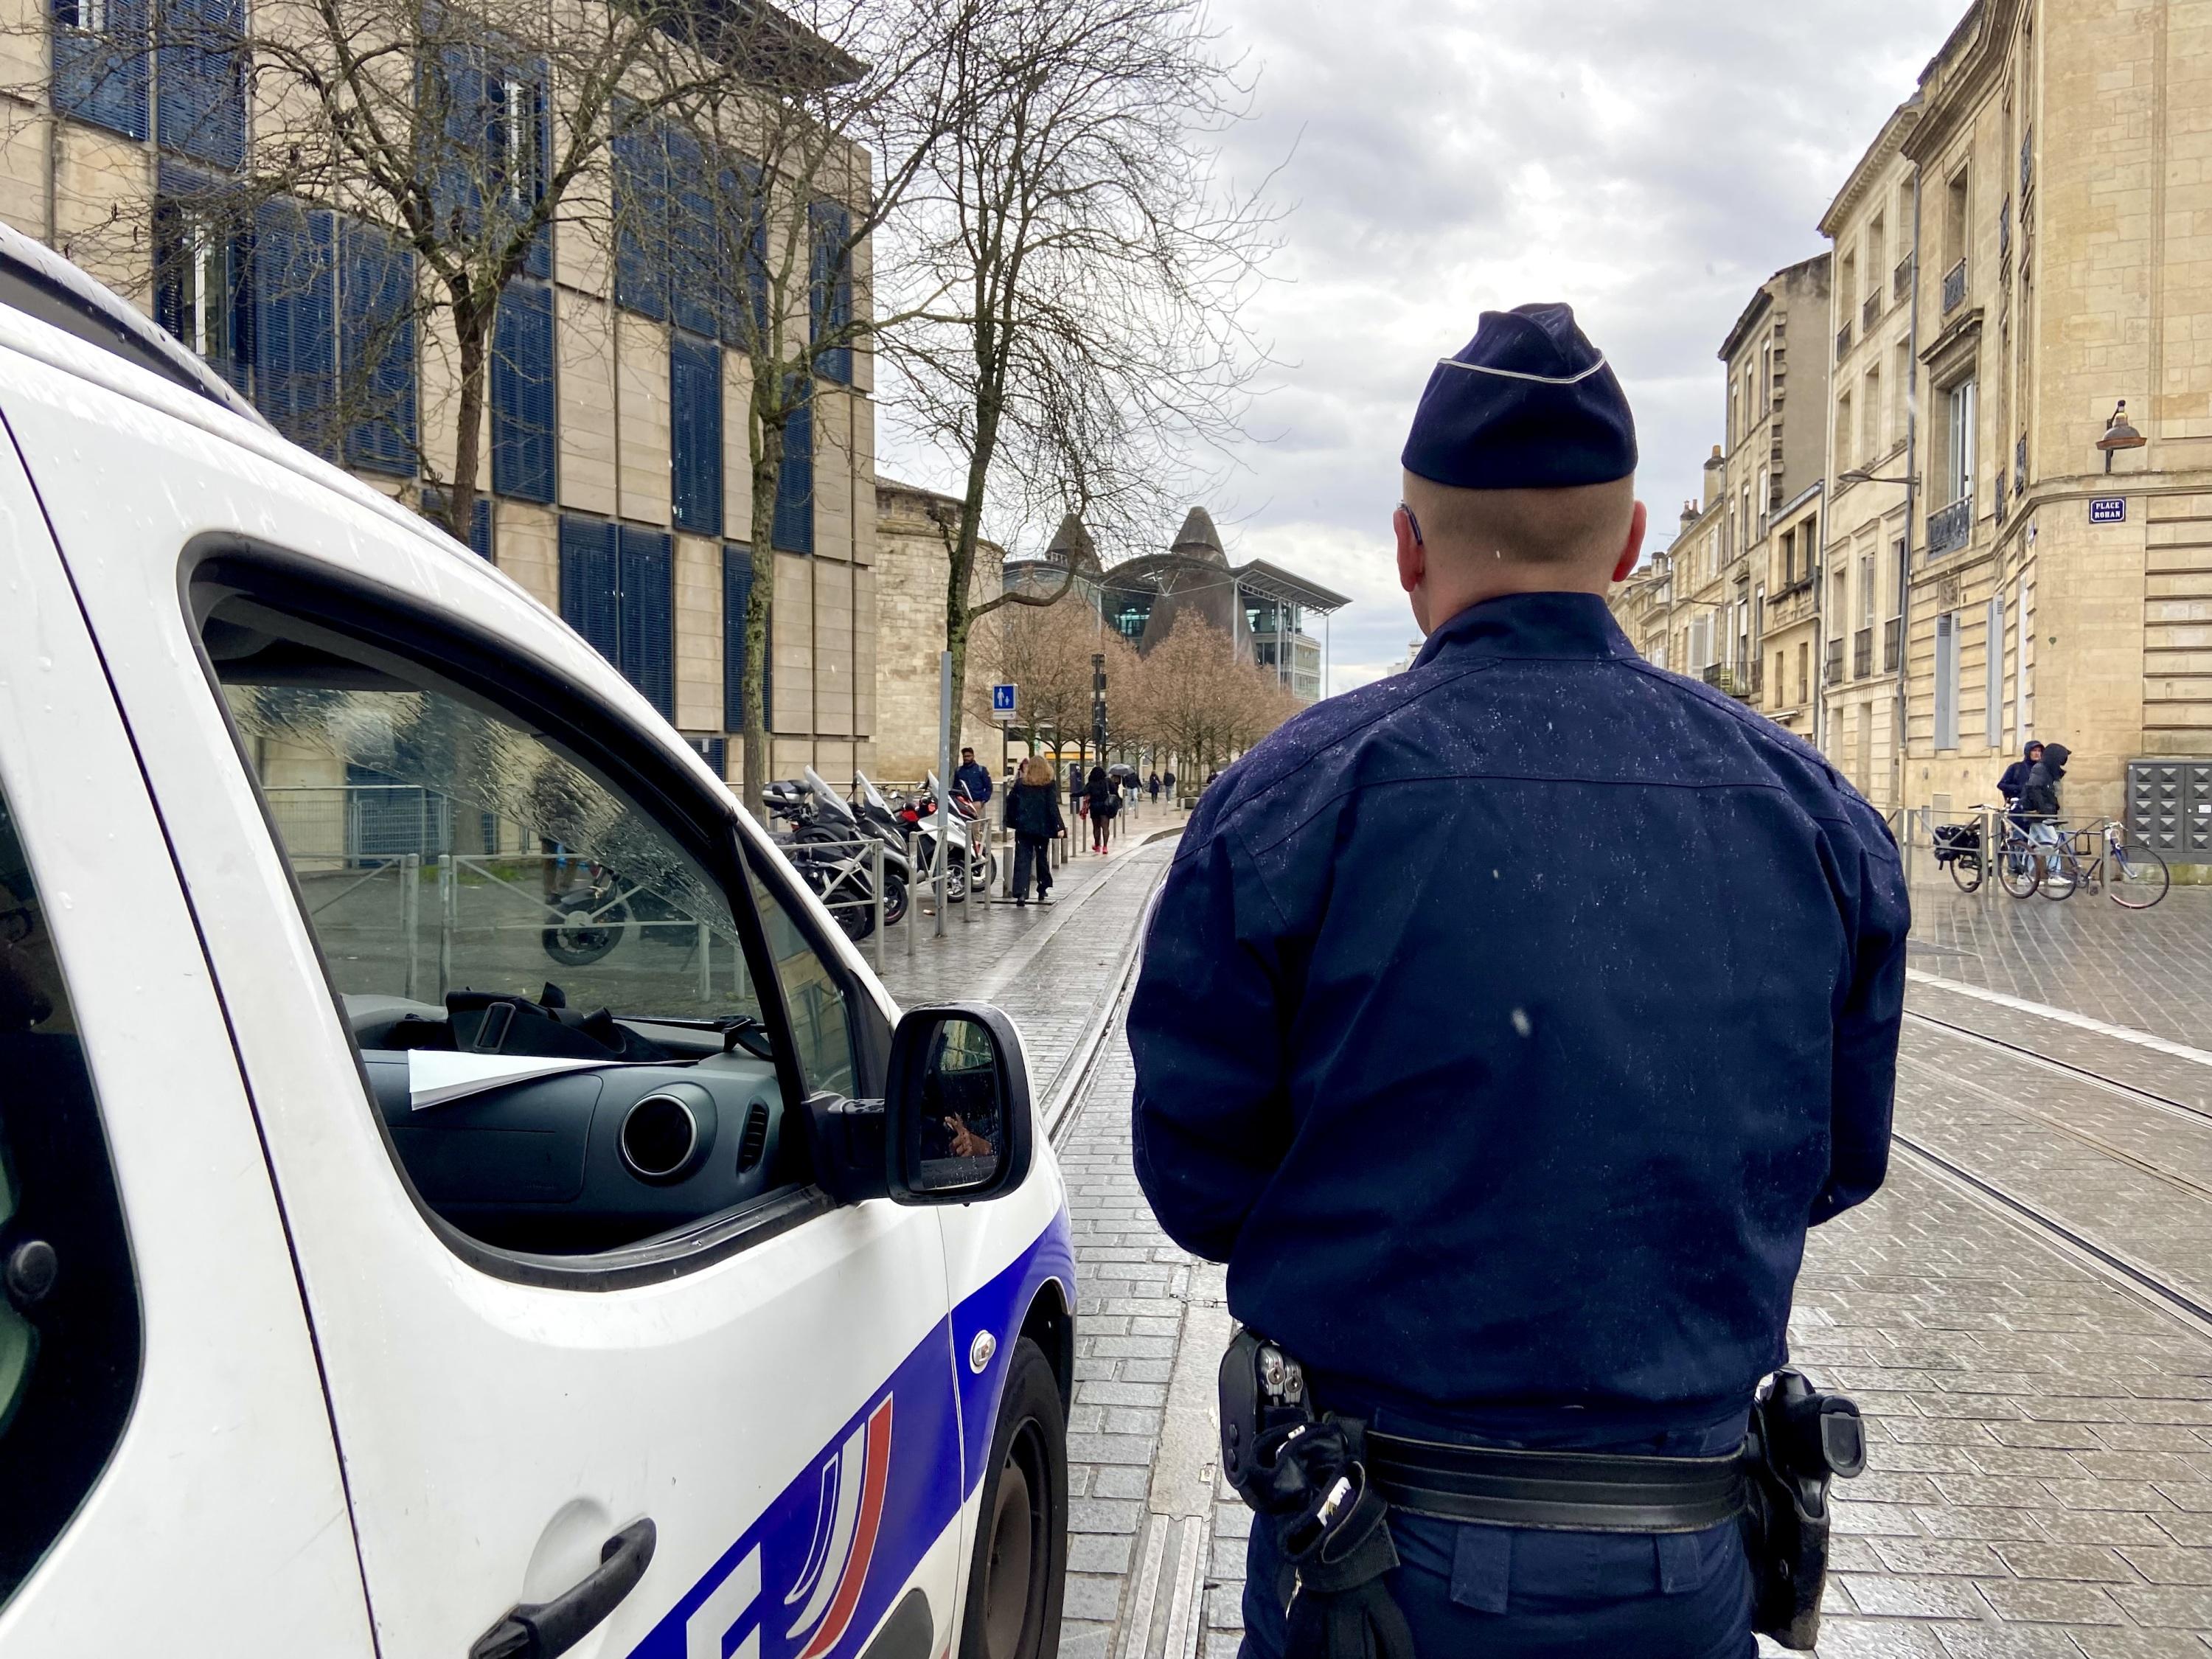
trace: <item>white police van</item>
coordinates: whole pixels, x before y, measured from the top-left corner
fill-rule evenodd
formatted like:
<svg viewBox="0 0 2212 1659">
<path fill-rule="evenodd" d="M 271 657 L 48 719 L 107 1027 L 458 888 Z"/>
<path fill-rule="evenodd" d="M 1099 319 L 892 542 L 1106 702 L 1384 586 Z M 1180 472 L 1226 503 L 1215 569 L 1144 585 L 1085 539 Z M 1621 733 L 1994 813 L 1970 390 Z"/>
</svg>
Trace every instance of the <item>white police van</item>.
<svg viewBox="0 0 2212 1659">
<path fill-rule="evenodd" d="M 1033 1117 L 1018 1039 L 988 1008 L 896 1009 L 754 822 L 615 670 L 497 571 L 372 490 L 283 441 L 185 349 L 57 257 L 12 234 L 0 242 L 0 1654 L 723 1659 L 1050 1656 L 1058 1641 L 1074 1291 L 1063 1186 Z"/>
</svg>

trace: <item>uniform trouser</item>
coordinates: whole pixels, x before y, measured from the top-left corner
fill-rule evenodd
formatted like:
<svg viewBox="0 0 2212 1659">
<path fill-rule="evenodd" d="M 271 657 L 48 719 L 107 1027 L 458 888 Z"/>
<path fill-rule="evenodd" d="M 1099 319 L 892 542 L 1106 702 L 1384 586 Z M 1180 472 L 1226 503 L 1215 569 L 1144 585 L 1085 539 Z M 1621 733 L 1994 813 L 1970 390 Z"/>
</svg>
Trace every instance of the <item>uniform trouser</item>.
<svg viewBox="0 0 2212 1659">
<path fill-rule="evenodd" d="M 1034 868 L 1038 893 L 1041 897 L 1052 885 L 1048 853 L 1049 837 L 1017 831 L 1012 890 L 1018 897 L 1028 897 L 1031 883 L 1031 872 Z"/>
<path fill-rule="evenodd" d="M 1389 1522 L 1401 1565 L 1387 1577 L 1392 1595 L 1408 1620 L 1416 1659 L 1580 1659 L 1583 1655 L 1638 1659 L 1753 1659 L 1752 1581 L 1738 1522 L 1687 1534 L 1577 1534 L 1460 1523 L 1393 1511 Z M 1279 1659 L 1285 1638 L 1285 1571 L 1271 1522 L 1255 1515 L 1247 1558 L 1243 1659 Z M 1705 1444 L 1667 1447 L 1669 1451 L 1722 1451 L 1741 1440 L 1741 1428 L 1719 1430 Z M 1422 1425 L 1420 1432 L 1440 1438 L 1434 1425 Z"/>
</svg>

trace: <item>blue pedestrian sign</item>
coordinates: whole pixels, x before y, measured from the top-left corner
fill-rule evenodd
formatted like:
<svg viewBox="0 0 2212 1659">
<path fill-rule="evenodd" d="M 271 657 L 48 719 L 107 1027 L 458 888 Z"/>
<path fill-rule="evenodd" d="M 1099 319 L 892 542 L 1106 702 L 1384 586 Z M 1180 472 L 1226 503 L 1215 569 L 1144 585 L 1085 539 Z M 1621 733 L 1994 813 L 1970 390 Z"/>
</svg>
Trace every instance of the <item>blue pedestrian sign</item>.
<svg viewBox="0 0 2212 1659">
<path fill-rule="evenodd" d="M 2127 501 L 2124 496 L 2092 498 L 2089 504 L 2089 521 L 2093 524 L 2112 524 L 2125 522 Z"/>
<path fill-rule="evenodd" d="M 1016 685 L 1010 683 L 998 683 L 992 686 L 992 711 L 994 719 L 1000 720 L 1012 720 L 1016 715 Z"/>
</svg>

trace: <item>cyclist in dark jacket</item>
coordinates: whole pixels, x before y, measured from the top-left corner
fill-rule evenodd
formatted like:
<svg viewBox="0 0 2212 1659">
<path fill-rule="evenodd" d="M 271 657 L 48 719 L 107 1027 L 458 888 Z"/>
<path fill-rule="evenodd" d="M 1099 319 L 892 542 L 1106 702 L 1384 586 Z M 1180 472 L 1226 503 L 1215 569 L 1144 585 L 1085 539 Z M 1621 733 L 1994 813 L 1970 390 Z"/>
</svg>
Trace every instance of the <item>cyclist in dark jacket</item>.
<svg viewBox="0 0 2212 1659">
<path fill-rule="evenodd" d="M 1998 781 L 1997 788 L 2008 811 L 2016 815 L 2033 764 L 2044 756 L 2044 744 L 2031 741 L 2025 747 L 2022 758 L 2009 764 Z"/>
<path fill-rule="evenodd" d="M 1004 822 L 1016 837 L 1013 882 L 1017 906 L 1026 905 L 1033 872 L 1040 904 L 1049 904 L 1048 890 L 1053 884 L 1047 850 L 1049 842 L 1066 834 L 1052 764 L 1034 755 L 1024 761 L 1005 799 Z"/>
<path fill-rule="evenodd" d="M 2029 822 L 2032 838 L 2053 848 L 2046 859 L 2047 876 L 2054 881 L 2062 878 L 2061 860 L 2057 850 L 2063 835 L 2055 822 L 2060 811 L 2059 788 L 2070 753 L 2063 744 L 2053 744 L 2045 746 L 2041 757 L 2030 769 L 2019 805 L 2019 815 Z"/>
<path fill-rule="evenodd" d="M 2060 811 L 2059 788 L 2071 752 L 2063 744 L 2053 744 L 2044 748 L 2041 757 L 2031 768 L 2025 781 L 2021 804 L 2026 813 L 2047 819 L 2057 817 Z"/>
</svg>

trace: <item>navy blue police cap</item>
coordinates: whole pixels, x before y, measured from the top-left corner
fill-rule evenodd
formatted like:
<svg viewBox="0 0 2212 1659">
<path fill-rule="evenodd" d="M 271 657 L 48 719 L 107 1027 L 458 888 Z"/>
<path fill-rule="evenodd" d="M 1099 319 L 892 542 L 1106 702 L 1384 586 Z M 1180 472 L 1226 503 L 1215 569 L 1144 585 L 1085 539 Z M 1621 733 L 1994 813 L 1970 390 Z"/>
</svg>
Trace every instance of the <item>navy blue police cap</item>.
<svg viewBox="0 0 2212 1659">
<path fill-rule="evenodd" d="M 1477 335 L 1461 352 L 1437 363 L 1425 390 L 1401 457 L 1403 468 L 1439 484 L 1470 489 L 1553 489 L 1612 482 L 1632 474 L 1638 460 L 1632 416 L 1620 384 L 1603 356 L 1577 327 L 1571 307 L 1540 302 L 1481 314 Z"/>
</svg>

